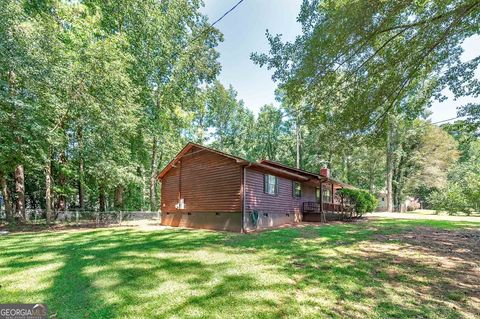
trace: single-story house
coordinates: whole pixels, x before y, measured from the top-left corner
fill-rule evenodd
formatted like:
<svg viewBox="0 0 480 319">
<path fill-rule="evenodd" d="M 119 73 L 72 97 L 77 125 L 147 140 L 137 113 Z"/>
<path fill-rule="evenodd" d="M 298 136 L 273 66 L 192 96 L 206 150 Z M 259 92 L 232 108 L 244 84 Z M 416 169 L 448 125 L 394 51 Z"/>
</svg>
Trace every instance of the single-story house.
<svg viewBox="0 0 480 319">
<path fill-rule="evenodd" d="M 159 173 L 158 178 L 161 183 L 161 223 L 165 225 L 242 232 L 279 226 L 285 224 L 303 221 L 321 221 L 328 214 L 332 215 L 343 210 L 342 199 L 335 195 L 338 189 L 352 186 L 330 178 L 328 169 L 322 169 L 318 174 L 291 167 L 268 160 L 253 162 L 193 143 L 188 143 L 168 165 Z"/>
</svg>

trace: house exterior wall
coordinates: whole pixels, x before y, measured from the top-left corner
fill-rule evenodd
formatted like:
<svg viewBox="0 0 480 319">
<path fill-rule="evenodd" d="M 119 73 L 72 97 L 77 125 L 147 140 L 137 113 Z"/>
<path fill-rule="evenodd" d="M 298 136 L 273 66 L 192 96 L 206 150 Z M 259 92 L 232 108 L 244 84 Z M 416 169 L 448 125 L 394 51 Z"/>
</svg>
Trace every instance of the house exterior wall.
<svg viewBox="0 0 480 319">
<path fill-rule="evenodd" d="M 376 211 L 386 211 L 387 207 L 387 194 L 383 192 L 381 192 L 377 197 L 379 203 L 376 209 Z"/>
<path fill-rule="evenodd" d="M 211 152 L 193 147 L 162 179 L 161 198 L 162 225 L 237 231 L 241 231 L 242 202 L 241 198 L 242 180 L 242 167 L 233 159 Z M 179 203 L 180 199 L 184 200 L 184 210 L 174 207 Z"/>
<path fill-rule="evenodd" d="M 278 194 L 272 195 L 264 193 L 264 185 L 265 167 L 255 166 L 249 167 L 243 162 L 227 156 L 198 147 L 193 147 L 186 153 L 182 153 L 182 157 L 162 176 L 161 203 L 162 225 L 233 231 L 264 229 L 302 221 L 304 217 L 302 213 L 303 202 L 315 202 L 315 186 L 309 182 L 302 183 L 302 193 L 300 197 L 293 196 L 294 180 L 285 176 L 286 174 L 280 173 L 283 177 L 277 176 L 278 182 Z M 178 207 L 183 198 L 184 207 Z"/>
<path fill-rule="evenodd" d="M 283 224 L 299 222 L 302 220 L 302 203 L 308 201 L 315 201 L 315 187 L 304 184 L 302 184 L 302 196 L 298 198 L 293 196 L 293 181 L 282 177 L 278 177 L 278 195 L 265 194 L 264 189 L 264 173 L 250 168 L 246 168 L 245 177 L 245 228 L 249 230 L 266 228 L 279 226 Z M 258 213 L 258 219 L 255 224 L 254 212 Z"/>
</svg>

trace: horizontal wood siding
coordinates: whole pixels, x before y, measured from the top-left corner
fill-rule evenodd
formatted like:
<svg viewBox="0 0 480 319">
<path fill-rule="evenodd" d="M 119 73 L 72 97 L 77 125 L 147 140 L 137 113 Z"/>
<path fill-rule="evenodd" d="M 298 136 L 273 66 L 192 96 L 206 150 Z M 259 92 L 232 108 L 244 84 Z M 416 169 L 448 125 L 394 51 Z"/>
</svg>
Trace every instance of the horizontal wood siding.
<svg viewBox="0 0 480 319">
<path fill-rule="evenodd" d="M 242 167 L 233 159 L 222 156 L 205 150 L 201 150 L 194 147 L 191 151 L 178 162 L 166 175 L 162 181 L 162 196 L 161 201 L 162 212 L 241 212 L 241 185 Z M 180 198 L 184 198 L 185 208 L 181 210 L 175 208 Z"/>
<path fill-rule="evenodd" d="M 264 193 L 264 173 L 251 169 L 246 169 L 245 196 L 245 201 L 246 211 L 251 211 L 256 210 L 262 213 L 281 214 L 288 213 L 292 213 L 298 216 L 301 214 L 302 203 L 306 201 L 315 201 L 315 187 L 302 184 L 302 196 L 299 198 L 293 197 L 293 184 L 292 180 L 280 177 L 278 177 L 278 195 L 270 195 Z"/>
</svg>

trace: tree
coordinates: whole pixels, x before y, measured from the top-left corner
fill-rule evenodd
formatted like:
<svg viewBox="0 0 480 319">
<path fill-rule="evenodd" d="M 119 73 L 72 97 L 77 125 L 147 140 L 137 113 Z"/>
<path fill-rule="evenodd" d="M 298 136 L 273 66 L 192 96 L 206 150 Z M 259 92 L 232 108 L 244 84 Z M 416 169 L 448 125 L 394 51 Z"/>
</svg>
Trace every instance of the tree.
<svg viewBox="0 0 480 319">
<path fill-rule="evenodd" d="M 468 207 L 467 201 L 465 196 L 460 185 L 456 184 L 449 184 L 448 186 L 440 190 L 434 191 L 430 196 L 428 200 L 434 209 L 441 211 L 445 211 L 453 215 L 459 212 L 464 212 L 469 215 L 470 211 Z"/>
<path fill-rule="evenodd" d="M 451 74 L 462 75 L 477 67 L 479 58 L 463 63 L 459 58 L 462 51 L 460 46 L 464 39 L 477 33 L 480 18 L 479 1 L 437 0 L 422 6 L 416 2 L 380 1 L 313 1 L 304 1 L 298 19 L 302 26 L 303 33 L 293 42 L 282 43 L 281 36 L 267 33 L 270 49 L 270 54 L 252 54 L 253 61 L 274 69 L 273 79 L 279 82 L 279 86 L 292 101 L 306 101 L 307 111 L 325 118 L 334 113 L 337 121 L 342 122 L 344 130 L 354 134 L 373 134 L 386 143 L 388 206 L 392 209 L 393 197 L 393 174 L 397 160 L 395 153 L 399 142 L 395 137 L 399 121 L 411 120 L 422 114 L 431 97 L 437 95 L 446 86 L 454 87 L 459 83 Z"/>
<path fill-rule="evenodd" d="M 250 134 L 253 132 L 254 117 L 251 111 L 246 108 L 242 100 L 237 100 L 237 93 L 231 85 L 227 90 L 219 82 L 215 82 L 207 91 L 207 105 L 206 122 L 208 127 L 212 132 L 210 136 L 213 140 L 212 146 L 222 151 L 230 153 L 238 156 L 249 157 L 252 137 Z"/>
<path fill-rule="evenodd" d="M 179 0 L 163 1 L 132 1 L 120 5 L 115 1 L 101 1 L 91 0 L 86 2 L 91 8 L 101 8 L 103 30 L 109 34 L 123 34 L 128 44 L 127 48 L 134 58 L 130 71 L 130 77 L 139 89 L 139 102 L 143 110 L 139 130 L 145 131 L 143 143 L 147 144 L 150 151 L 140 170 L 148 172 L 150 209 L 156 210 L 156 179 L 162 153 L 160 146 L 166 142 L 167 136 L 178 133 L 189 125 L 202 91 L 201 84 L 210 83 L 218 74 L 220 67 L 217 61 L 218 54 L 214 48 L 222 38 L 217 29 L 209 27 L 206 17 L 199 12 L 200 2 Z"/>
<path fill-rule="evenodd" d="M 451 167 L 456 163 L 459 158 L 458 145 L 454 139 L 449 134 L 439 127 L 429 124 L 419 123 L 420 127 L 419 133 L 412 136 L 418 143 L 410 139 L 406 144 L 412 145 L 416 145 L 413 152 L 405 154 L 411 160 L 411 170 L 406 175 L 406 182 L 408 189 L 413 189 L 417 187 L 428 187 L 441 188 L 446 186 L 447 180 L 447 174 Z"/>
<path fill-rule="evenodd" d="M 480 206 L 480 143 L 478 139 L 476 129 L 470 121 L 459 120 L 454 123 L 442 125 L 442 129 L 450 134 L 456 140 L 460 154 L 459 160 L 449 167 L 447 181 L 441 185 L 437 185 L 437 188 L 430 191 L 430 195 L 426 200 L 429 205 L 436 209 L 448 211 L 453 214 L 462 211 L 469 214 L 472 210 L 478 210 Z M 440 140 L 438 135 L 435 139 L 437 144 L 444 141 L 448 144 L 449 139 L 444 137 Z"/>
<path fill-rule="evenodd" d="M 206 89 L 220 71 L 215 47 L 221 39 L 221 34 L 207 23 L 207 18 L 200 13 L 201 2 L 177 0 L 165 1 L 132 1 L 120 4 L 113 1 L 13 1 L 5 0 L 0 9 L 0 95 L 0 183 L 9 217 L 16 207 L 23 219 L 25 207 L 45 207 L 49 221 L 56 211 L 72 208 L 99 208 L 103 210 L 112 207 L 142 209 L 147 200 L 151 209 L 157 207 L 156 179 L 158 167 L 166 163 L 185 142 L 190 123 L 205 96 Z"/>
<path fill-rule="evenodd" d="M 265 105 L 261 107 L 255 125 L 256 129 L 254 135 L 257 142 L 255 145 L 255 154 L 257 158 L 273 160 L 279 160 L 280 153 L 279 150 L 282 146 L 282 142 L 287 134 L 282 112 L 281 110 L 276 108 L 272 105 Z"/>
<path fill-rule="evenodd" d="M 8 182 L 13 179 L 11 171 L 15 171 L 14 177 L 15 183 L 15 205 L 15 209 L 19 218 L 25 219 L 25 169 L 35 169 L 38 165 L 37 158 L 43 158 L 49 130 L 48 126 L 55 112 L 56 103 L 54 93 L 56 88 L 55 84 L 61 82 L 55 75 L 58 70 L 56 61 L 57 55 L 51 54 L 58 44 L 52 36 L 52 30 L 56 27 L 46 23 L 42 17 L 37 17 L 36 3 L 24 3 L 16 1 L 5 1 L 0 9 L 0 42 L 5 45 L 0 46 L 0 93 L 2 97 L 0 104 L 0 169 L 3 173 L 5 184 L 5 191 L 9 192 Z"/>
<path fill-rule="evenodd" d="M 472 142 L 465 159 L 454 167 L 449 173 L 449 181 L 459 186 L 461 189 L 466 199 L 468 207 L 477 211 L 480 207 L 480 141 L 477 140 Z"/>
<path fill-rule="evenodd" d="M 444 130 L 450 134 L 458 143 L 459 150 L 461 154 L 460 161 L 468 160 L 472 143 L 478 140 L 477 128 L 469 122 L 462 120 L 458 120 L 453 123 L 446 123 L 441 126 Z"/>
</svg>

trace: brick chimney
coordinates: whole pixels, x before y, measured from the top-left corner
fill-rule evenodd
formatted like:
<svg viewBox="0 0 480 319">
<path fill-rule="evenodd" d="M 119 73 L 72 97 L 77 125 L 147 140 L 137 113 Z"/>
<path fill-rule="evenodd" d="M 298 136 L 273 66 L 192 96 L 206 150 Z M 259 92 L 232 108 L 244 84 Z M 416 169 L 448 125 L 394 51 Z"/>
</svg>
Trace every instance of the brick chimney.
<svg viewBox="0 0 480 319">
<path fill-rule="evenodd" d="M 323 167 L 325 168 L 321 168 L 320 171 L 320 175 L 324 176 L 328 178 L 330 177 L 330 172 L 329 168 Z"/>
</svg>

